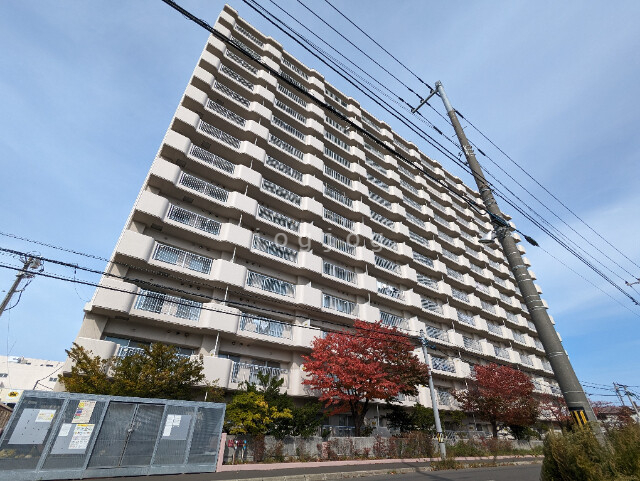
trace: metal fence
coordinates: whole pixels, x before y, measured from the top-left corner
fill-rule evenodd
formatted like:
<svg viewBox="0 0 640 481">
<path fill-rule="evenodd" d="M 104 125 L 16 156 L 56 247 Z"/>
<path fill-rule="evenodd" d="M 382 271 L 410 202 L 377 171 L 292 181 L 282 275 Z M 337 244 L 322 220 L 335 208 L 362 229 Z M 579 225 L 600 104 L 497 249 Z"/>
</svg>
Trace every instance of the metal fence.
<svg viewBox="0 0 640 481">
<path fill-rule="evenodd" d="M 25 391 L 0 439 L 0 481 L 68 479 L 156 474 L 173 474 L 193 472 L 216 472 L 221 434 L 225 411 L 225 404 L 52 392 Z"/>
</svg>

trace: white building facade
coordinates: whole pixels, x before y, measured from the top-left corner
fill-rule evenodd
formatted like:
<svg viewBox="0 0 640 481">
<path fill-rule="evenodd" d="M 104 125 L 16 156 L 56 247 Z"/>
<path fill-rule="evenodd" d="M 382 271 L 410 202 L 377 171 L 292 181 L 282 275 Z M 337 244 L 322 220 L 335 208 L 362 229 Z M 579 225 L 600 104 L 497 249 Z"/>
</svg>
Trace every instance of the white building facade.
<svg viewBox="0 0 640 481">
<path fill-rule="evenodd" d="M 16 403 L 24 390 L 53 390 L 58 380 L 58 375 L 63 372 L 64 361 L 54 361 L 22 357 L 23 356 L 0 356 L 0 402 L 11 405 Z"/>
<path fill-rule="evenodd" d="M 488 218 L 471 210 L 442 183 L 482 204 L 479 195 L 408 141 L 329 84 L 322 75 L 297 61 L 275 40 L 260 33 L 226 6 L 214 26 L 236 46 L 210 36 L 114 251 L 108 270 L 89 305 L 76 342 L 101 356 L 124 355 L 151 341 L 177 345 L 183 355 L 202 355 L 206 377 L 229 390 L 265 371 L 284 378 L 288 394 L 307 398 L 311 393 L 303 386 L 302 355 L 309 352 L 313 338 L 357 320 L 382 321 L 415 336 L 422 328 L 438 349 L 433 356 L 434 377 L 441 409 L 455 408 L 450 391 L 464 387 L 474 365 L 496 362 L 517 367 L 531 376 L 538 391 L 559 392 L 541 344 L 501 250 L 477 242 L 491 227 Z M 437 181 L 429 179 L 309 99 L 304 94 L 264 69 L 256 59 L 334 108 L 403 155 L 422 165 Z M 432 406 L 427 388 L 421 388 L 417 399 L 403 400 Z"/>
</svg>

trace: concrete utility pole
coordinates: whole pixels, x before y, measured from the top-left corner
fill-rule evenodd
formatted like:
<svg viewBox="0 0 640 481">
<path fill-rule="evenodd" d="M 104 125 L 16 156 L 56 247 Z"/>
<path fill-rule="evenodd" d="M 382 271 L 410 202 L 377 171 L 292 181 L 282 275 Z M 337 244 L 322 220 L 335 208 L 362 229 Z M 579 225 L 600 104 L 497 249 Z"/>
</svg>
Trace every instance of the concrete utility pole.
<svg viewBox="0 0 640 481">
<path fill-rule="evenodd" d="M 21 259 L 24 264 L 22 269 L 18 273 L 15 280 L 4 299 L 0 305 L 0 316 L 3 314 L 12 297 L 15 293 L 21 281 L 26 278 L 30 278 L 34 276 L 33 271 L 35 271 L 41 267 L 41 260 L 30 256 L 26 258 Z"/>
<path fill-rule="evenodd" d="M 624 385 L 619 385 L 623 388 L 632 407 L 635 411 L 639 421 L 640 423 L 640 412 L 638 408 L 638 406 L 633 399 L 629 390 L 628 391 L 628 386 Z"/>
<path fill-rule="evenodd" d="M 617 397 L 618 397 L 621 404 L 621 406 L 625 406 L 625 403 L 623 398 L 621 394 L 620 393 L 620 385 L 619 385 L 615 382 L 613 382 L 613 384 Z"/>
<path fill-rule="evenodd" d="M 434 92 L 439 95 L 443 102 L 460 143 L 484 204 L 491 218 L 496 236 L 500 242 L 518 286 L 523 296 L 529 312 L 567 405 L 575 421 L 581 425 L 591 423 L 595 434 L 601 444 L 606 442 L 601 428 L 573 369 L 566 352 L 558 336 L 520 254 L 508 223 L 504 219 L 478 161 L 454 110 L 445 93 L 442 83 L 438 81 Z"/>
<path fill-rule="evenodd" d="M 432 377 L 432 366 L 431 357 L 427 350 L 428 344 L 427 339 L 423 330 L 420 330 L 421 344 L 423 353 L 429 372 L 428 383 L 430 391 L 434 415 L 436 430 L 436 436 L 439 446 L 442 460 L 446 458 L 446 448 L 445 441 L 440 419 L 437 398 Z"/>
</svg>

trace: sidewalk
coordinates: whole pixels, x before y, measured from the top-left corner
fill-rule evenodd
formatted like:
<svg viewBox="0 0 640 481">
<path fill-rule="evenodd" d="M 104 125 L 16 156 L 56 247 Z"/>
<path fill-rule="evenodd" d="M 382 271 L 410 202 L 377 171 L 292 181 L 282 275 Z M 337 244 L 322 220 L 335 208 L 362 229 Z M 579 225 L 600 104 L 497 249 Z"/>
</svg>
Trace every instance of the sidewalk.
<svg viewBox="0 0 640 481">
<path fill-rule="evenodd" d="M 298 463 L 278 463 L 227 465 L 222 465 L 217 473 L 209 473 L 151 476 L 146 476 L 144 481 L 220 481 L 224 480 L 263 481 L 312 481 L 344 479 L 391 474 L 401 474 L 431 471 L 430 463 L 440 458 L 420 458 L 418 459 L 390 459 L 368 460 L 333 461 Z M 542 462 L 543 456 L 498 456 L 495 462 L 499 464 L 538 464 Z M 494 457 L 463 457 L 454 459 L 462 464 L 468 465 L 484 463 L 493 463 Z M 140 481 L 140 478 L 101 478 L 101 481 Z"/>
</svg>

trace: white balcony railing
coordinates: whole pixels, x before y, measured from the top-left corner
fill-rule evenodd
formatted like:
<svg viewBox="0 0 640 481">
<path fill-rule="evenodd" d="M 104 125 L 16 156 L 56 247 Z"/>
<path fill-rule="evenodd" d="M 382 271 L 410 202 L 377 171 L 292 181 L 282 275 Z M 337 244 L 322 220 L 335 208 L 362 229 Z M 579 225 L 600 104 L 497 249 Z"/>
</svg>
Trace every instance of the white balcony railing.
<svg viewBox="0 0 640 481">
<path fill-rule="evenodd" d="M 417 217 L 409 212 L 405 212 L 405 214 L 408 220 L 413 223 L 419 226 L 424 228 L 425 226 L 425 222 L 421 219 Z"/>
<path fill-rule="evenodd" d="M 202 307 L 202 303 L 153 291 L 145 290 L 141 289 L 137 297 L 134 307 L 137 309 L 155 313 L 168 315 L 174 317 L 186 319 L 194 321 L 198 321 Z"/>
<path fill-rule="evenodd" d="M 410 230 L 409 233 L 409 237 L 414 241 L 428 248 L 430 244 L 428 240 L 422 236 Z"/>
<path fill-rule="evenodd" d="M 417 274 L 417 282 L 428 287 L 435 290 L 438 290 L 439 286 L 439 281 L 436 279 L 426 275 L 421 274 Z"/>
<path fill-rule="evenodd" d="M 441 340 L 439 341 L 449 342 L 449 338 L 448 334 L 445 330 L 432 326 L 426 325 L 426 331 L 427 337 L 434 339 Z"/>
<path fill-rule="evenodd" d="M 394 273 L 400 273 L 400 266 L 394 262 L 377 255 L 375 255 L 375 262 L 376 266 Z"/>
<path fill-rule="evenodd" d="M 265 160 L 265 164 L 273 169 L 282 173 L 295 180 L 300 183 L 303 178 L 303 174 L 299 171 L 291 167 L 268 155 Z"/>
<path fill-rule="evenodd" d="M 404 293 L 397 287 L 391 285 L 383 281 L 377 280 L 377 291 L 382 294 L 400 300 L 404 300 Z"/>
<path fill-rule="evenodd" d="M 153 259 L 190 270 L 206 274 L 210 273 L 212 263 L 212 259 L 204 256 L 199 255 L 168 245 L 158 243 L 155 248 L 152 257 Z"/>
<path fill-rule="evenodd" d="M 350 244 L 346 241 L 334 236 L 333 234 L 324 233 L 323 238 L 323 242 L 324 244 L 351 255 L 355 254 L 356 247 Z"/>
<path fill-rule="evenodd" d="M 335 188 L 330 185 L 325 183 L 324 186 L 324 194 L 329 197 L 341 203 L 350 208 L 353 206 L 353 200 L 347 197 L 345 193 Z"/>
<path fill-rule="evenodd" d="M 396 251 L 398 250 L 398 246 L 397 242 L 387 238 L 387 237 L 380 233 L 373 233 L 373 241 L 383 246 L 393 250 Z"/>
<path fill-rule="evenodd" d="M 488 331 L 499 336 L 503 336 L 502 328 L 499 324 L 489 321 L 487 321 L 487 325 Z"/>
<path fill-rule="evenodd" d="M 292 192 L 287 189 L 276 184 L 264 178 L 262 180 L 262 190 L 273 194 L 287 201 L 299 206 L 301 203 L 301 196 Z"/>
<path fill-rule="evenodd" d="M 473 326 L 475 326 L 475 321 L 474 316 L 459 310 L 457 312 L 457 317 L 460 322 Z"/>
<path fill-rule="evenodd" d="M 268 276 L 252 271 L 248 271 L 246 286 L 254 287 L 269 292 L 288 297 L 295 297 L 295 285 L 286 281 Z"/>
<path fill-rule="evenodd" d="M 297 263 L 298 253 L 295 249 L 280 245 L 273 241 L 254 234 L 252 246 L 255 249 L 268 254 L 285 260 L 290 262 Z"/>
<path fill-rule="evenodd" d="M 373 147 L 369 144 L 365 142 L 364 145 L 365 149 L 371 153 L 373 155 L 379 158 L 380 159 L 384 160 L 384 155 L 379 151 Z"/>
<path fill-rule="evenodd" d="M 423 309 L 441 314 L 442 314 L 442 306 L 436 301 L 430 298 L 426 297 L 421 297 L 421 305 Z"/>
<path fill-rule="evenodd" d="M 324 261 L 323 264 L 323 270 L 324 274 L 352 283 L 356 283 L 356 273 L 349 269 Z"/>
<path fill-rule="evenodd" d="M 250 382 L 248 383 L 260 384 L 258 373 L 268 375 L 272 378 L 277 379 L 284 379 L 283 387 L 288 387 L 288 375 L 289 371 L 286 369 L 271 367 L 262 365 L 239 362 L 234 361 L 231 370 L 231 382 L 235 383 Z"/>
<path fill-rule="evenodd" d="M 434 263 L 432 259 L 424 255 L 417 252 L 418 251 L 413 251 L 413 256 L 414 260 L 430 267 L 434 267 Z"/>
<path fill-rule="evenodd" d="M 376 212 L 372 210 L 371 211 L 371 219 L 389 228 L 394 228 L 395 224 L 395 222 Z"/>
<path fill-rule="evenodd" d="M 274 135 L 270 133 L 269 138 L 269 142 L 282 150 L 287 153 L 301 160 L 304 158 L 303 152 L 284 141 Z"/>
<path fill-rule="evenodd" d="M 504 359 L 509 359 L 509 354 L 507 349 L 499 346 L 493 345 L 495 354 L 498 357 Z"/>
<path fill-rule="evenodd" d="M 250 106 L 250 101 L 246 98 L 227 86 L 221 83 L 216 80 L 214 84 L 214 88 L 219 91 L 225 96 L 239 103 L 247 108 Z M 217 112 L 235 123 L 239 125 L 244 125 L 244 123 L 238 121 L 241 119 L 246 120 L 241 117 L 233 118 L 237 115 L 229 110 L 223 112 L 220 104 L 215 103 L 215 105 L 208 104 L 207 107 Z"/>
<path fill-rule="evenodd" d="M 434 370 L 438 371 L 454 373 L 456 372 L 455 365 L 451 360 L 434 356 L 432 356 L 432 366 Z"/>
<path fill-rule="evenodd" d="M 237 114 L 218 103 L 210 99 L 209 99 L 206 106 L 210 110 L 218 114 L 222 117 L 231 122 L 241 127 L 244 127 L 246 123 L 246 119 Z"/>
<path fill-rule="evenodd" d="M 178 183 L 194 191 L 201 193 L 221 202 L 227 202 L 229 192 L 223 188 L 205 181 L 186 173 L 183 172 Z"/>
<path fill-rule="evenodd" d="M 329 149 L 325 146 L 324 149 L 324 154 L 328 157 L 346 167 L 350 168 L 351 162 L 347 160 L 343 157 Z"/>
<path fill-rule="evenodd" d="M 198 130 L 211 137 L 229 145 L 235 149 L 239 149 L 241 143 L 239 139 L 231 135 L 212 125 L 201 120 L 198 124 Z"/>
<path fill-rule="evenodd" d="M 257 45 L 261 47 L 264 47 L 264 43 L 246 29 L 242 27 L 238 24 L 236 23 L 234 27 L 237 31 Z"/>
<path fill-rule="evenodd" d="M 414 186 L 403 179 L 400 179 L 400 182 L 402 186 L 414 194 L 417 195 L 419 194 L 418 189 Z"/>
<path fill-rule="evenodd" d="M 230 50 L 226 48 L 225 55 L 246 70 L 250 72 L 254 75 L 257 75 L 258 69 Z"/>
<path fill-rule="evenodd" d="M 470 350 L 477 352 L 482 352 L 482 349 L 480 344 L 478 340 L 465 336 L 463 336 L 463 343 L 464 347 Z"/>
<path fill-rule="evenodd" d="M 404 329 L 404 330 L 408 329 L 408 323 L 407 319 L 403 318 L 402 316 L 398 316 L 387 312 L 382 311 L 380 312 L 382 324 L 391 327 L 395 327 L 399 329 Z"/>
<path fill-rule="evenodd" d="M 296 110 L 286 104 L 280 100 L 276 98 L 273 104 L 289 116 L 301 123 L 306 125 L 307 118 L 301 114 Z"/>
<path fill-rule="evenodd" d="M 374 176 L 368 173 L 367 174 L 367 178 L 370 182 L 384 190 L 388 192 L 389 191 L 389 187 L 386 183 Z M 386 172 L 382 172 L 385 173 L 386 175 Z"/>
<path fill-rule="evenodd" d="M 282 120 L 274 115 L 271 120 L 272 124 L 283 130 L 293 136 L 299 139 L 304 141 L 305 135 L 300 131 Z"/>
<path fill-rule="evenodd" d="M 323 292 L 323 307 L 329 309 L 355 316 L 357 314 L 357 310 L 358 305 L 354 302 L 327 294 Z"/>
<path fill-rule="evenodd" d="M 351 187 L 352 183 L 351 179 L 338 172 L 327 165 L 326 166 L 325 164 L 324 169 L 325 174 L 343 184 L 347 186 Z"/>
<path fill-rule="evenodd" d="M 278 91 L 279 91 L 292 100 L 303 107 L 307 108 L 307 102 L 280 83 L 278 83 L 277 87 Z"/>
<path fill-rule="evenodd" d="M 258 205 L 257 216 L 282 227 L 295 232 L 299 231 L 300 222 L 272 209 L 266 207 L 262 205 Z"/>
<path fill-rule="evenodd" d="M 235 164 L 225 159 L 202 148 L 192 144 L 189 154 L 190 155 L 220 170 L 233 174 L 235 170 Z"/>
<path fill-rule="evenodd" d="M 448 267 L 446 269 L 448 277 L 449 276 L 457 280 L 462 281 L 464 280 L 464 278 L 463 274 Z"/>
<path fill-rule="evenodd" d="M 466 292 L 453 288 L 452 289 L 452 295 L 454 298 L 467 303 L 470 303 L 469 296 Z"/>
<path fill-rule="evenodd" d="M 169 219 L 184 224 L 213 235 L 217 235 L 220 233 L 221 223 L 183 208 L 175 205 L 171 205 L 167 217 Z"/>
<path fill-rule="evenodd" d="M 324 211 L 324 218 L 350 230 L 353 230 L 354 225 L 354 221 L 346 218 L 336 213 L 325 208 Z"/>
<path fill-rule="evenodd" d="M 272 319 L 247 313 L 242 313 L 240 320 L 240 330 L 276 338 L 291 339 L 292 335 L 292 326 L 290 324 Z"/>
</svg>

